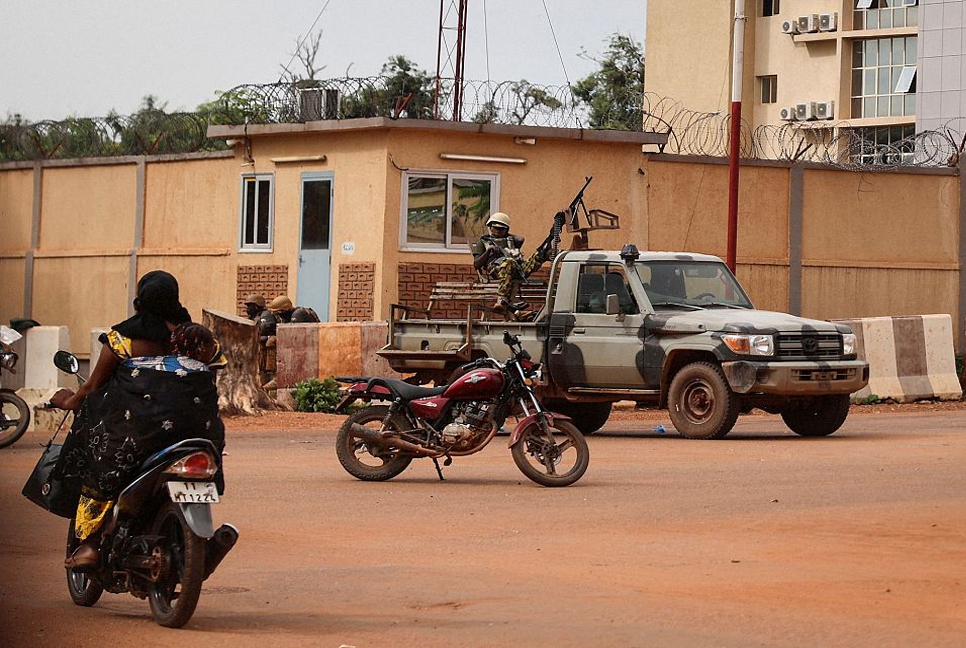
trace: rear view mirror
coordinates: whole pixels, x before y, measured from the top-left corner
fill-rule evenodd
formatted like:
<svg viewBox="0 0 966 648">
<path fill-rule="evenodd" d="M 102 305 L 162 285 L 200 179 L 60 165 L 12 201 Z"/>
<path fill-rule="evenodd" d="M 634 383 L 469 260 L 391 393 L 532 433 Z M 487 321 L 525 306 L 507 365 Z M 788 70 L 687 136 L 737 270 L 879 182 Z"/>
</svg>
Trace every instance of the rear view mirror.
<svg viewBox="0 0 966 648">
<path fill-rule="evenodd" d="M 80 365 L 76 356 L 67 351 L 60 350 L 55 353 L 54 359 L 54 363 L 57 368 L 62 371 L 69 374 L 77 374 L 79 371 Z"/>
</svg>

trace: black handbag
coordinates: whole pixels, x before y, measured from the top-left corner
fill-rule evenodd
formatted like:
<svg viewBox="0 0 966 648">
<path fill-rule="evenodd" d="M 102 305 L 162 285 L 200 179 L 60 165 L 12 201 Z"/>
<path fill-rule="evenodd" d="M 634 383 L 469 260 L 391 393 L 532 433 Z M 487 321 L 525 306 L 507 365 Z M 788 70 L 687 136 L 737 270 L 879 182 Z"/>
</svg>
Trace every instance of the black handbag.
<svg viewBox="0 0 966 648">
<path fill-rule="evenodd" d="M 58 426 L 57 430 L 48 442 L 41 456 L 22 489 L 22 494 L 29 500 L 48 511 L 58 516 L 70 519 L 75 515 L 80 493 L 80 484 L 75 480 L 65 480 L 53 474 L 63 448 L 63 444 L 53 443 L 62 426 Z"/>
</svg>

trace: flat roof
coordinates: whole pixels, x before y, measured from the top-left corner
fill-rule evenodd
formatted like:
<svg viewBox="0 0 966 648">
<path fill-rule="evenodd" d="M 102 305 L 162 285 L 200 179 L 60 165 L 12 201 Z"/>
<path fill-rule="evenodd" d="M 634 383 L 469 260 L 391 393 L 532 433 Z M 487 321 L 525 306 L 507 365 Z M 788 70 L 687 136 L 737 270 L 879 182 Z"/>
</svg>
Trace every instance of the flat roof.
<svg viewBox="0 0 966 648">
<path fill-rule="evenodd" d="M 476 134 L 592 141 L 625 144 L 640 144 L 664 145 L 668 140 L 668 133 L 543 127 L 539 126 L 498 124 L 415 119 L 392 119 L 384 117 L 327 120 L 298 123 L 250 124 L 246 125 L 209 125 L 206 136 L 213 139 L 255 137 L 335 132 L 345 132 L 386 129 L 441 131 Z"/>
</svg>

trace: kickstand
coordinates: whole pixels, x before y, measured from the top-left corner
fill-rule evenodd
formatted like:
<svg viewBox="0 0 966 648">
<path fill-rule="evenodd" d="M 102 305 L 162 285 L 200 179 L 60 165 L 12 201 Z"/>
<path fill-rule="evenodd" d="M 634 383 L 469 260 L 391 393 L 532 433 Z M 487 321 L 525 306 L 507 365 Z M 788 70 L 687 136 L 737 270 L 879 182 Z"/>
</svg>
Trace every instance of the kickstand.
<svg viewBox="0 0 966 648">
<path fill-rule="evenodd" d="M 445 481 L 445 479 L 442 473 L 442 471 L 437 458 L 433 457 L 432 459 L 440 480 L 441 481 Z"/>
</svg>

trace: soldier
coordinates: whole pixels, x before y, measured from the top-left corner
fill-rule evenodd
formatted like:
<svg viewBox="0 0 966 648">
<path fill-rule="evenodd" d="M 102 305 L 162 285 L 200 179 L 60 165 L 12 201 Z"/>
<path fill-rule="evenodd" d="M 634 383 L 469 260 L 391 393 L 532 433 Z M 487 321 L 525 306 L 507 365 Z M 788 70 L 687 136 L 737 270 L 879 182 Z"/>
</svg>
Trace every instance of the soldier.
<svg viewBox="0 0 966 648">
<path fill-rule="evenodd" d="M 542 266 L 550 257 L 554 240 L 559 240 L 559 232 L 564 220 L 564 215 L 561 211 L 556 216 L 550 233 L 530 258 L 524 260 L 522 249 L 524 238 L 510 233 L 510 218 L 506 213 L 498 212 L 491 215 L 486 223 L 490 233 L 482 236 L 472 248 L 475 269 L 498 281 L 497 300 L 493 309 L 501 311 L 520 311 L 528 307 L 525 302 L 510 302 L 510 298 L 517 286 L 521 282 Z"/>
<path fill-rule="evenodd" d="M 280 323 L 301 323 L 318 322 L 321 320 L 311 307 L 294 306 L 291 300 L 286 296 L 279 296 L 269 304 L 269 308 L 276 317 Z"/>
</svg>

